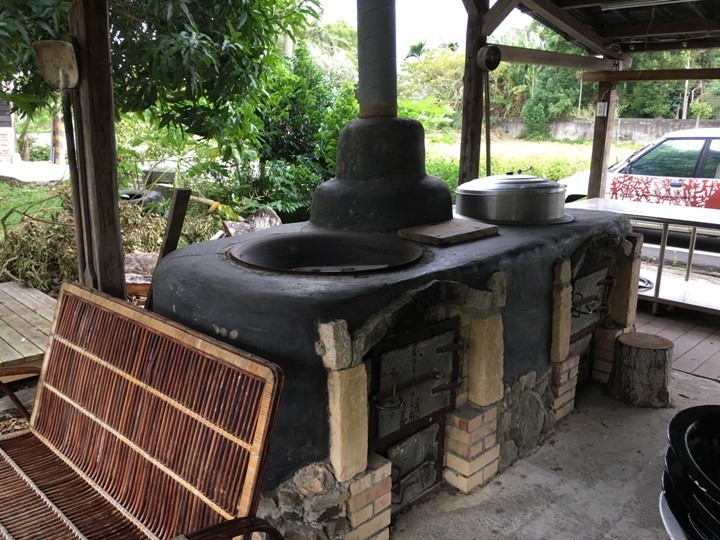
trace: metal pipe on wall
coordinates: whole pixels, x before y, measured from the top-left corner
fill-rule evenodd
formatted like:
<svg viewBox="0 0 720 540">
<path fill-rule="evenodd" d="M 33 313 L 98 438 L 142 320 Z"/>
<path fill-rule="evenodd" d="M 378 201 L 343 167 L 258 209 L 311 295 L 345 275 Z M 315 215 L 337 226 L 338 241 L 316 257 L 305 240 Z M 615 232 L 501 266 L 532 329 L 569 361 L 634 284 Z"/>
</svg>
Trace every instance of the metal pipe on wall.
<svg viewBox="0 0 720 540">
<path fill-rule="evenodd" d="M 396 20 L 395 11 L 395 0 L 357 0 L 358 26 L 358 47 L 359 79 L 358 99 L 360 107 L 360 117 L 397 116 Z"/>
</svg>

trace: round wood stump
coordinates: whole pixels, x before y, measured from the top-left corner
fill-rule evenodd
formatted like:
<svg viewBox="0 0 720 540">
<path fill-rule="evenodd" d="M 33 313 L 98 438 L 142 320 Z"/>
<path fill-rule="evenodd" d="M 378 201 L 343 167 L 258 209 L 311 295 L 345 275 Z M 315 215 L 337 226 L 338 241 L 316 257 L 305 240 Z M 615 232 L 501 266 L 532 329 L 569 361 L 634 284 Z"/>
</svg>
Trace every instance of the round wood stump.
<svg viewBox="0 0 720 540">
<path fill-rule="evenodd" d="M 610 376 L 605 389 L 605 394 L 620 401 L 642 407 L 666 408 L 672 406 L 669 391 L 669 385 L 673 356 L 673 342 L 658 335 L 637 332 L 624 334 L 616 338 L 614 352 L 614 361 Z"/>
</svg>

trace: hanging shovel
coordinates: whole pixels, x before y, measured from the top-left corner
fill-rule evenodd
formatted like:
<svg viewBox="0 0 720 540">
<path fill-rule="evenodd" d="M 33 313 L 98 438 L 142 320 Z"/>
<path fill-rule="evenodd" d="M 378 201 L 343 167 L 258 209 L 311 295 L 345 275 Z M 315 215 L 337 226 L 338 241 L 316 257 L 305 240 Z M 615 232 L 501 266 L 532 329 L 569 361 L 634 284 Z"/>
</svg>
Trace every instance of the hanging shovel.
<svg viewBox="0 0 720 540">
<path fill-rule="evenodd" d="M 91 245 L 84 231 L 90 231 L 88 200 L 85 186 L 81 184 L 78 172 L 78 165 L 71 100 L 71 90 L 75 89 L 79 83 L 79 72 L 77 59 L 73 45 L 65 41 L 54 41 L 49 40 L 33 42 L 33 47 L 41 75 L 48 84 L 61 92 L 61 96 L 63 120 L 65 126 L 75 219 L 75 228 L 80 281 L 90 287 L 95 287 L 95 274 L 92 262 Z"/>
</svg>

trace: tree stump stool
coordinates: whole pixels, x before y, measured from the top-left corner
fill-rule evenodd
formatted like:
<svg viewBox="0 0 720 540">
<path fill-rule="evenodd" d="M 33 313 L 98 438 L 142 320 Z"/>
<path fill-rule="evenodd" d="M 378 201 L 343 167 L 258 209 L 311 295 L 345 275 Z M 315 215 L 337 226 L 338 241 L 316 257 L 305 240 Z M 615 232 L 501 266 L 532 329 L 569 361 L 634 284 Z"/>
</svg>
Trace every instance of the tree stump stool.
<svg viewBox="0 0 720 540">
<path fill-rule="evenodd" d="M 672 407 L 668 388 L 672 369 L 673 351 L 673 342 L 658 335 L 643 333 L 626 333 L 616 338 L 614 352 L 614 360 L 610 376 L 604 391 L 607 396 L 634 405 L 644 407 L 665 408 Z"/>
</svg>

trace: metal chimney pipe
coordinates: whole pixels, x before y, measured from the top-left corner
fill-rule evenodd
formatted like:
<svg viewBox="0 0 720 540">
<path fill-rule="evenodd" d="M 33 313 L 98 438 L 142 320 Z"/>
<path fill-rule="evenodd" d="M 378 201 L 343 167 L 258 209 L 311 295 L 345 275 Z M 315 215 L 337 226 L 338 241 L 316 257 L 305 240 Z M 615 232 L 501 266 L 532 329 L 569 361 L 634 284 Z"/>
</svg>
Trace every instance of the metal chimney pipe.
<svg viewBox="0 0 720 540">
<path fill-rule="evenodd" d="M 395 0 L 357 0 L 359 83 L 358 98 L 361 118 L 382 116 L 389 117 L 397 117 L 397 92 Z"/>
</svg>

